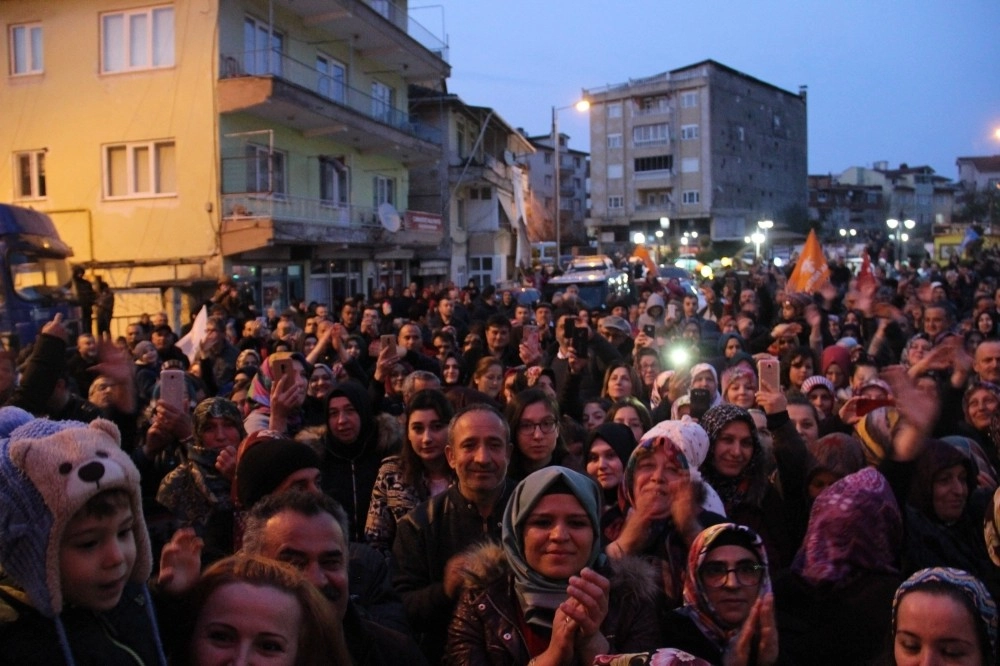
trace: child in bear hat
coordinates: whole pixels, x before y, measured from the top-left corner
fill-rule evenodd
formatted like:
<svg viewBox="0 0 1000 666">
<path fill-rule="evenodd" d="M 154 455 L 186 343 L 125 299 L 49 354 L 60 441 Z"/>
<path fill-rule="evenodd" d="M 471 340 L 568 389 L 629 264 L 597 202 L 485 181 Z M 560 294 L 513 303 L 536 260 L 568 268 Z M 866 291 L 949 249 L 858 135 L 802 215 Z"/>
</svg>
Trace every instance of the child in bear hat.
<svg viewBox="0 0 1000 666">
<path fill-rule="evenodd" d="M 138 472 L 120 446 L 120 433 L 112 423 L 99 418 L 90 424 L 36 419 L 18 408 L 0 408 L 0 564 L 6 577 L 0 584 L 0 644 L 6 661 L 19 664 L 97 663 L 166 664 L 146 582 L 152 567 L 151 551 L 141 508 Z"/>
</svg>

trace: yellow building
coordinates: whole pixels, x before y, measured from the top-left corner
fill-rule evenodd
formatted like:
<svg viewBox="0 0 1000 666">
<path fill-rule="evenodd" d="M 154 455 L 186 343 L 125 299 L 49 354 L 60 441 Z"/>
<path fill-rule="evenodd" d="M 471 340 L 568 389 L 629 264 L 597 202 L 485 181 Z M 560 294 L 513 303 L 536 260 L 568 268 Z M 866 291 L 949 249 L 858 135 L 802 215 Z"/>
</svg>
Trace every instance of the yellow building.
<svg viewBox="0 0 1000 666">
<path fill-rule="evenodd" d="M 0 198 L 48 212 L 91 276 L 101 274 L 116 292 L 116 330 L 143 311 L 168 310 L 177 324 L 190 305 L 213 291 L 217 279 L 228 274 L 254 290 L 258 305 L 280 309 L 299 299 L 331 303 L 344 296 L 409 282 L 412 261 L 422 249 L 439 246 L 443 235 L 440 216 L 408 210 L 409 167 L 437 162 L 441 156 L 440 133 L 413 121 L 407 113 L 409 83 L 441 88 L 449 73 L 446 45 L 414 22 L 403 2 L 347 0 L 181 1 L 144 5 L 138 0 L 6 0 L 0 4 L 8 71 L 0 86 L 0 147 L 10 158 L 0 160 Z"/>
</svg>

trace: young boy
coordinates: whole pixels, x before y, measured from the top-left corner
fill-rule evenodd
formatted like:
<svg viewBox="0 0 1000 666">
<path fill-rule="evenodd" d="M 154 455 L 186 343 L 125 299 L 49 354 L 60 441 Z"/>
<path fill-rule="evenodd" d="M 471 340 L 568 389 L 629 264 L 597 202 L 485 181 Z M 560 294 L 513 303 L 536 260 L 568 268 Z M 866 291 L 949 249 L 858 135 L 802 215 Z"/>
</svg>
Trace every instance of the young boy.
<svg viewBox="0 0 1000 666">
<path fill-rule="evenodd" d="M 141 509 L 138 472 L 121 448 L 118 429 L 103 418 L 88 424 L 35 419 L 18 408 L 0 408 L 0 566 L 7 577 L 0 582 L 0 643 L 5 664 L 166 664 L 145 579 L 151 572 L 151 551 Z"/>
</svg>

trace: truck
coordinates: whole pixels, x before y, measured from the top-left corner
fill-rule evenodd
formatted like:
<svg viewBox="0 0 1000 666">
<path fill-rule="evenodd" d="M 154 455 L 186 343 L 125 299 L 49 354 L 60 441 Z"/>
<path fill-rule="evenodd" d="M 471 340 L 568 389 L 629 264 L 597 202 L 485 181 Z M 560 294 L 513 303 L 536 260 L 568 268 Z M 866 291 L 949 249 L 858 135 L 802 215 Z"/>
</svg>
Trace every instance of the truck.
<svg viewBox="0 0 1000 666">
<path fill-rule="evenodd" d="M 45 324 L 53 319 L 56 314 L 62 314 L 63 324 L 74 338 L 79 332 L 81 316 L 80 306 L 72 299 L 72 270 L 69 259 L 74 255 L 72 249 L 62 241 L 52 220 L 48 215 L 32 209 L 0 203 L 0 344 L 5 350 L 14 351 L 33 342 Z"/>
</svg>

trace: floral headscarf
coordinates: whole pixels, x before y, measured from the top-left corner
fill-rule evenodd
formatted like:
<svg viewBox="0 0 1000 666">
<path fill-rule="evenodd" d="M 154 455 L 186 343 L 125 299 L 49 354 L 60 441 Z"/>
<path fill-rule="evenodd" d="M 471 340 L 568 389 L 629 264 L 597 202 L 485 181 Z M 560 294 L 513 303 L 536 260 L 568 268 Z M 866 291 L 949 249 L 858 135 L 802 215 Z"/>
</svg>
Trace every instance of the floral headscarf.
<svg viewBox="0 0 1000 666">
<path fill-rule="evenodd" d="M 674 370 L 668 370 L 660 372 L 654 381 L 651 391 L 650 398 L 651 408 L 656 409 L 664 400 L 669 401 L 668 393 L 670 381 L 674 374 Z"/>
<path fill-rule="evenodd" d="M 529 475 L 516 487 L 507 504 L 502 521 L 502 547 L 514 576 L 514 590 L 526 622 L 530 625 L 550 630 L 555 612 L 559 605 L 567 599 L 568 580 L 553 580 L 532 569 L 525 559 L 525 548 L 523 536 L 525 524 L 533 509 L 543 497 L 554 492 L 561 493 L 569 492 L 577 499 L 587 514 L 593 529 L 593 542 L 586 566 L 591 567 L 602 557 L 599 514 L 601 501 L 599 487 L 587 476 L 563 467 L 554 466 L 541 469 Z"/>
<path fill-rule="evenodd" d="M 897 558 L 903 543 L 903 526 L 900 510 L 888 482 L 876 469 L 869 467 L 847 476 L 833 484 L 819 495 L 813 505 L 805 538 L 792 566 L 792 570 L 813 586 L 828 585 L 837 588 L 845 587 L 865 572 L 898 573 Z"/>
<path fill-rule="evenodd" d="M 1000 566 L 1000 487 L 993 493 L 992 507 L 992 511 L 988 511 L 984 521 L 984 534 L 988 552 L 992 561 L 998 566 Z"/>
<path fill-rule="evenodd" d="M 748 527 L 732 523 L 721 523 L 703 530 L 692 543 L 689 552 L 683 591 L 684 606 L 678 611 L 692 620 L 704 636 L 724 651 L 732 638 L 740 631 L 741 626 L 728 630 L 719 626 L 716 619 L 717 611 L 712 607 L 698 573 L 709 552 L 715 548 L 724 545 L 740 545 L 754 554 L 759 563 L 764 566 L 764 573 L 758 588 L 758 599 L 771 592 L 771 584 L 768 568 L 768 560 L 762 539 Z"/>
<path fill-rule="evenodd" d="M 690 463 L 679 445 L 669 438 L 663 435 L 654 435 L 652 436 L 645 436 L 632 453 L 625 467 L 620 496 L 626 507 L 634 507 L 634 485 L 636 469 L 641 460 L 655 454 L 657 450 L 661 450 L 667 457 L 669 461 L 684 473 L 690 474 Z"/>
<path fill-rule="evenodd" d="M 721 497 L 727 513 L 731 513 L 736 506 L 745 502 L 756 504 L 763 498 L 768 486 L 768 480 L 764 472 L 764 453 L 753 417 L 745 410 L 732 404 L 724 403 L 716 406 L 707 411 L 700 420 L 700 425 L 709 435 L 710 447 L 701 471 L 705 479 L 714 487 Z M 714 466 L 713 457 L 716 441 L 727 425 L 738 421 L 746 423 L 749 427 L 753 445 L 753 450 L 750 460 L 739 475 L 735 477 L 723 476 Z"/>
<path fill-rule="evenodd" d="M 928 586 L 941 585 L 952 587 L 967 598 L 979 615 L 975 619 L 985 631 L 989 644 L 991 654 L 984 656 L 984 663 L 994 664 L 997 647 L 998 615 L 996 604 L 982 582 L 973 575 L 958 569 L 942 567 L 935 567 L 919 570 L 900 585 L 895 594 L 892 607 L 892 632 L 896 632 L 898 611 L 901 600 L 907 594 Z"/>
<path fill-rule="evenodd" d="M 704 429 L 687 415 L 681 419 L 664 421 L 657 424 L 643 436 L 643 441 L 648 438 L 665 437 L 677 446 L 687 459 L 691 480 L 695 482 L 701 482 L 705 492 L 705 497 L 701 504 L 702 508 L 724 516 L 725 510 L 721 499 L 713 487 L 703 480 L 699 470 L 704 462 L 710 448 L 708 436 Z"/>
</svg>

